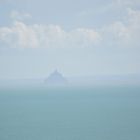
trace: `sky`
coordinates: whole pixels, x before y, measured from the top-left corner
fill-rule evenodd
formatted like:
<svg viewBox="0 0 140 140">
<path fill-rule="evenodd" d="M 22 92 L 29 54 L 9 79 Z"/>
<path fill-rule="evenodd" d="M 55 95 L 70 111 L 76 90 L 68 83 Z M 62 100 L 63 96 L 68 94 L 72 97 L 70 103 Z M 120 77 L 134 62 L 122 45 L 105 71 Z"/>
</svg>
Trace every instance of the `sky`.
<svg viewBox="0 0 140 140">
<path fill-rule="evenodd" d="M 0 0 L 0 79 L 17 79 L 46 77 L 57 68 L 63 75 L 70 77 L 73 76 L 85 76 L 108 75 L 123 75 L 136 74 L 140 75 L 140 4 L 140 0 L 65 0 Z"/>
</svg>

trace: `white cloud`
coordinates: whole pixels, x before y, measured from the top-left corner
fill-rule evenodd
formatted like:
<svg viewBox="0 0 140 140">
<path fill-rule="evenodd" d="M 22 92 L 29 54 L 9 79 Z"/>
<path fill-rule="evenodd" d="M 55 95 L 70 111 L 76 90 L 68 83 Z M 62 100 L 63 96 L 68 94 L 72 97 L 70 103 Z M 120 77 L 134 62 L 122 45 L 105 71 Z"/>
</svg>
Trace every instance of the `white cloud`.
<svg viewBox="0 0 140 140">
<path fill-rule="evenodd" d="M 117 45 L 133 47 L 139 47 L 139 44 L 140 40 L 139 42 L 140 30 L 140 11 L 138 10 L 132 10 L 131 8 L 127 8 L 128 13 L 126 17 L 125 17 L 123 21 L 117 21 L 103 28 L 101 32 L 102 32 L 102 35 L 105 42 L 109 42 L 112 45 L 117 44 Z"/>
<path fill-rule="evenodd" d="M 112 46 L 116 45 L 120 46 L 139 47 L 140 25 L 140 10 L 134 10 L 131 8 L 127 8 L 127 15 L 125 15 L 124 19 L 117 21 L 114 22 L 99 29 L 81 28 L 74 29 L 70 31 L 67 31 L 57 25 L 49 25 L 35 24 L 29 25 L 25 23 L 25 21 L 18 20 L 16 19 L 11 26 L 4 27 L 0 27 L 0 41 L 1 41 L 11 47 L 28 48 L 49 47 L 85 47 L 96 46 L 100 45 L 105 46 L 112 45 Z M 25 17 L 27 16 L 22 16 Z"/>
<path fill-rule="evenodd" d="M 16 20 L 23 21 L 23 20 L 31 18 L 31 15 L 27 13 L 22 13 L 15 10 L 13 10 L 10 15 L 10 17 L 14 20 Z"/>
<path fill-rule="evenodd" d="M 4 27 L 0 28 L 0 37 L 1 41 L 5 42 L 8 45 L 12 47 L 25 47 L 23 48 L 28 47 L 37 47 L 38 43 L 38 40 L 36 34 L 34 30 L 28 27 L 28 26 L 21 22 L 15 22 L 13 26 L 11 27 Z"/>
<path fill-rule="evenodd" d="M 60 26 L 56 25 L 37 25 L 39 24 L 28 25 L 21 21 L 15 21 L 13 25 L 10 27 L 1 27 L 0 30 L 0 40 L 8 44 L 9 46 L 14 47 L 30 48 L 45 47 L 64 47 L 71 46 L 69 47 L 82 46 L 82 47 L 94 45 L 100 40 L 100 36 L 98 32 L 92 29 L 89 29 L 81 28 L 70 31 L 66 31 L 61 28 Z"/>
</svg>

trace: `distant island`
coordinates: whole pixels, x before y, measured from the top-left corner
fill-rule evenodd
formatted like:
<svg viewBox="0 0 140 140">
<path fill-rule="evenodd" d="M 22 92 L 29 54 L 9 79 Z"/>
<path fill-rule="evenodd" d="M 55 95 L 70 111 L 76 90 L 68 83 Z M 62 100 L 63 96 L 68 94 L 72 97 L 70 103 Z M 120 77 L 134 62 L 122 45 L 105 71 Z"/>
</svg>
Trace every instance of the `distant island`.
<svg viewBox="0 0 140 140">
<path fill-rule="evenodd" d="M 52 73 L 51 73 L 45 81 L 46 84 L 50 86 L 54 86 L 65 85 L 68 83 L 67 79 L 59 72 L 56 70 Z"/>
</svg>

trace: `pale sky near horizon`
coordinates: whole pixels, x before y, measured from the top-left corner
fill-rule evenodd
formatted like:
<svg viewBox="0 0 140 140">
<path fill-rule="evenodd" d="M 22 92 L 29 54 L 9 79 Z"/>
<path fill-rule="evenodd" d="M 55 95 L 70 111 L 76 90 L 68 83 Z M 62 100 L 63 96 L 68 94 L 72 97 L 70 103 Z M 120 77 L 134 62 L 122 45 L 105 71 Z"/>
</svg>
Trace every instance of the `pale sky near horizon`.
<svg viewBox="0 0 140 140">
<path fill-rule="evenodd" d="M 33 78 L 46 77 L 53 71 L 57 69 L 66 76 L 83 76 L 106 75 L 119 75 L 136 74 L 140 75 L 140 0 L 64 0 L 0 0 L 0 79 Z"/>
</svg>

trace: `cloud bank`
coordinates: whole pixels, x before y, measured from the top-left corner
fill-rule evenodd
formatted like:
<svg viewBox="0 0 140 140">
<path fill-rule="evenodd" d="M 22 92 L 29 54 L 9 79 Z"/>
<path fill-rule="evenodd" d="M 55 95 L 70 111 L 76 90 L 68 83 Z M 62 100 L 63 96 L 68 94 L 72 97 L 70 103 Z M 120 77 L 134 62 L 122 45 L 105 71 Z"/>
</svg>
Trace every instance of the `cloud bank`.
<svg viewBox="0 0 140 140">
<path fill-rule="evenodd" d="M 139 47 L 140 26 L 140 11 L 138 10 L 133 10 L 129 8 L 127 10 L 127 14 L 124 20 L 122 21 L 116 21 L 109 25 L 102 28 L 100 33 L 104 41 L 102 42 L 109 44 L 107 43 L 111 43 L 108 45 L 117 45 L 127 47 Z"/>
<path fill-rule="evenodd" d="M 30 48 L 45 47 L 59 47 L 72 46 L 83 46 L 81 47 L 93 45 L 98 43 L 101 38 L 99 33 L 96 31 L 92 29 L 79 28 L 71 31 L 66 31 L 59 26 L 57 25 L 40 25 L 36 24 L 32 25 L 28 25 L 23 22 L 19 21 L 15 21 L 11 27 L 4 27 L 0 28 L 0 40 L 7 44 L 7 45 L 11 45 L 13 47 L 20 47 L 25 48 L 32 47 Z"/>
<path fill-rule="evenodd" d="M 88 47 L 101 46 L 110 45 L 114 46 L 115 45 L 124 46 L 135 47 L 139 47 L 140 25 L 140 10 L 132 10 L 131 8 L 127 8 L 127 14 L 123 20 L 114 22 L 109 25 L 104 26 L 99 29 L 85 28 L 79 28 L 68 31 L 67 31 L 58 25 L 52 25 L 32 24 L 28 24 L 23 20 L 32 17 L 28 14 L 22 14 L 16 11 L 12 11 L 11 16 L 13 20 L 11 26 L 1 27 L 0 28 L 0 41 L 8 46 L 12 47 L 23 48 L 36 48 L 41 47 L 45 48 L 52 47 Z"/>
<path fill-rule="evenodd" d="M 14 20 L 11 26 L 7 27 L 0 27 L 0 41 L 12 47 L 30 48 L 47 47 L 68 47 L 66 46 L 74 47 L 78 46 L 82 47 L 94 45 L 98 43 L 101 39 L 100 35 L 96 30 L 92 29 L 80 28 L 69 31 L 67 31 L 63 29 L 58 25 L 49 25 L 35 24 L 29 25 L 24 22 L 23 19 L 28 18 L 31 16 L 28 14 L 23 14 L 21 17 L 21 14 L 16 11 L 13 11 L 11 14 L 12 19 L 14 19 Z"/>
</svg>

